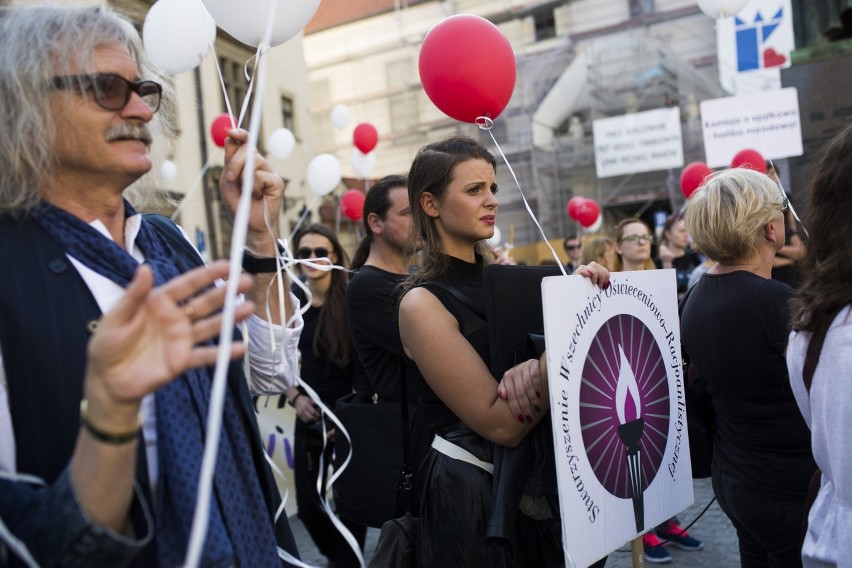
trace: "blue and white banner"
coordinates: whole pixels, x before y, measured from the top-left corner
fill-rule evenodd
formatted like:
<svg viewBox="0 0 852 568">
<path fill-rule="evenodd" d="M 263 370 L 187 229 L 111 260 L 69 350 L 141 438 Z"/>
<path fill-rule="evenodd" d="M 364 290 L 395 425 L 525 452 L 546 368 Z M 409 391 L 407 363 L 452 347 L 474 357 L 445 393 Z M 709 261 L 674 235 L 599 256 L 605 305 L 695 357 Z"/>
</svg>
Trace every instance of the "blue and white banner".
<svg viewBox="0 0 852 568">
<path fill-rule="evenodd" d="M 744 94 L 781 88 L 780 69 L 790 66 L 790 53 L 795 49 L 791 0 L 751 0 L 747 6 L 734 17 L 719 20 L 717 24 L 717 48 L 720 82 L 723 88 L 730 93 Z"/>
</svg>

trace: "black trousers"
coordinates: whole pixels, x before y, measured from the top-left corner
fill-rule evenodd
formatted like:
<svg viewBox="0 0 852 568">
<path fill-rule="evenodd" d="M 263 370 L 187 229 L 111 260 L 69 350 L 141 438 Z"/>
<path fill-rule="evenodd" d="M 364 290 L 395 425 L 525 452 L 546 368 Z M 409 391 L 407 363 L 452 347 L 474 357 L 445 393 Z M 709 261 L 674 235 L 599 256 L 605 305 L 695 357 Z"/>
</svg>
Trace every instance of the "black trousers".
<svg viewBox="0 0 852 568">
<path fill-rule="evenodd" d="M 322 507 L 317 490 L 317 480 L 321 477 L 321 491 L 324 496 L 326 492 L 326 483 L 332 458 L 333 444 L 328 442 L 323 453 L 321 439 L 321 431 L 311 430 L 311 425 L 306 424 L 297 418 L 294 431 L 294 471 L 296 498 L 298 515 L 320 552 L 335 564 L 337 568 L 344 568 L 360 566 L 354 553 Z M 355 538 L 362 551 L 366 533 L 366 527 L 343 519 L 343 523 Z M 319 467 L 322 456 L 322 468 Z"/>
<path fill-rule="evenodd" d="M 742 568 L 801 568 L 802 523 L 805 499 L 784 499 L 745 486 L 726 472 L 724 465 L 714 462 L 712 476 L 713 489 L 720 506 L 729 518 L 737 531 Z"/>
</svg>

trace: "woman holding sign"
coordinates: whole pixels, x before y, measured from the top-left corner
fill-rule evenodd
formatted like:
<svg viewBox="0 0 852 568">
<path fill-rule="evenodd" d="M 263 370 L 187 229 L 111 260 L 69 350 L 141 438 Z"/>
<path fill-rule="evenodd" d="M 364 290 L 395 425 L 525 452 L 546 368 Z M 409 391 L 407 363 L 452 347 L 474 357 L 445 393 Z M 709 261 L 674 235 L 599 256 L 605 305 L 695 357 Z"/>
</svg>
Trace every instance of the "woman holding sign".
<svg viewBox="0 0 852 568">
<path fill-rule="evenodd" d="M 784 214 L 789 204 L 780 188 L 764 174 L 739 167 L 715 174 L 687 200 L 684 217 L 690 233 L 702 252 L 717 262 L 695 285 L 686 300 L 681 323 L 683 345 L 705 384 L 714 409 L 714 451 L 712 467 L 713 488 L 720 505 L 737 530 L 742 567 L 800 566 L 801 532 L 804 503 L 810 477 L 816 468 L 811 453 L 810 434 L 798 410 L 788 378 L 785 357 L 789 327 L 788 303 L 794 292 L 789 286 L 771 279 L 772 260 L 784 243 Z"/>
<path fill-rule="evenodd" d="M 549 410 L 545 358 L 527 360 L 508 371 L 499 384 L 489 372 L 489 342 L 483 295 L 484 241 L 494 234 L 497 207 L 496 163 L 490 152 L 478 142 L 466 137 L 452 137 L 420 148 L 409 173 L 409 194 L 414 223 L 414 236 L 423 242 L 423 262 L 407 280 L 399 314 L 400 335 L 408 361 L 407 375 L 413 388 L 421 392 L 421 407 L 436 434 L 428 459 L 419 472 L 424 488 L 421 504 L 420 563 L 424 566 L 477 567 L 495 565 L 492 548 L 486 547 L 486 531 L 492 508 L 493 445 L 517 446 Z M 577 270 L 602 287 L 608 282 L 608 272 L 594 262 Z"/>
</svg>

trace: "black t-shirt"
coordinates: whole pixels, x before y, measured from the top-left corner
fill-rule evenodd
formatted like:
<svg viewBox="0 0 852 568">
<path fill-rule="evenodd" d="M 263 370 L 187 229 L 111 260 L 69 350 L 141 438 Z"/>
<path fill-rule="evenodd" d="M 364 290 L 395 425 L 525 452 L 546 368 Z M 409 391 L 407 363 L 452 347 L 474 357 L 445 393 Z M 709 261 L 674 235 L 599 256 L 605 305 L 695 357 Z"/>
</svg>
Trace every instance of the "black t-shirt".
<svg viewBox="0 0 852 568">
<path fill-rule="evenodd" d="M 794 291 L 785 284 L 744 271 L 719 275 L 705 274 L 694 287 L 685 306 L 681 323 L 683 343 L 692 363 L 696 365 L 711 397 L 715 415 L 716 436 L 714 442 L 715 458 L 720 460 L 726 471 L 741 483 L 753 489 L 777 496 L 803 498 L 806 493 L 810 477 L 816 468 L 811 452 L 810 433 L 794 399 L 786 369 L 785 352 L 790 326 L 787 305 Z"/>
<path fill-rule="evenodd" d="M 353 383 L 353 368 L 351 364 L 341 367 L 331 362 L 322 343 L 318 344 L 319 352 L 315 353 L 313 347 L 313 341 L 317 331 L 317 326 L 321 308 L 312 306 L 303 314 L 304 326 L 299 341 L 299 348 L 301 357 L 300 374 L 301 379 L 317 392 L 324 403 L 332 408 L 337 399 L 351 392 Z M 301 289 L 295 283 L 292 288 L 294 293 L 302 304 L 306 303 L 306 299 Z"/>
<path fill-rule="evenodd" d="M 399 285 L 407 275 L 396 274 L 371 266 L 364 265 L 352 277 L 347 288 L 346 303 L 349 331 L 355 354 L 355 390 L 367 390 L 389 400 L 398 400 L 400 379 L 402 375 L 403 351 L 399 335 L 398 316 Z"/>
</svg>

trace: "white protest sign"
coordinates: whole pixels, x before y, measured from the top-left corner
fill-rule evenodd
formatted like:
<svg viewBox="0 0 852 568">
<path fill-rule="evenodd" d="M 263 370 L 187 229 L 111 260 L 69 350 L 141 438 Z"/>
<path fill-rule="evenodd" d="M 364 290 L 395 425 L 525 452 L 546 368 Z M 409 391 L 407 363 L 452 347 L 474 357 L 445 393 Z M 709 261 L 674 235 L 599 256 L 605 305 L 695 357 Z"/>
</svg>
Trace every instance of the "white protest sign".
<svg viewBox="0 0 852 568">
<path fill-rule="evenodd" d="M 613 273 L 607 290 L 601 290 L 580 276 L 545 277 L 542 285 L 549 388 L 566 567 L 586 567 L 632 539 L 677 514 L 693 502 L 692 477 L 686 423 L 675 275 L 673 270 Z"/>
<path fill-rule="evenodd" d="M 257 398 L 255 405 L 256 415 L 261 436 L 266 452 L 272 459 L 280 472 L 284 474 L 283 480 L 276 471 L 274 475 L 282 498 L 287 494 L 286 515 L 290 517 L 297 513 L 295 493 L 294 466 L 294 432 L 296 416 L 295 410 L 284 403 L 284 395 L 264 395 Z"/>
<path fill-rule="evenodd" d="M 797 91 L 794 87 L 747 96 L 729 97 L 702 101 L 700 106 L 706 161 L 711 168 L 729 166 L 733 157 L 742 149 L 753 149 L 759 152 L 767 159 L 778 159 L 801 155 L 803 151 Z"/>
<path fill-rule="evenodd" d="M 780 69 L 790 66 L 790 54 L 795 48 L 792 5 L 790 0 L 763 0 L 749 3 L 735 17 L 719 19 L 717 23 L 717 53 L 720 83 L 726 91 L 741 95 L 755 92 L 781 88 Z"/>
<path fill-rule="evenodd" d="M 594 120 L 593 125 L 596 171 L 598 177 L 602 178 L 633 173 L 678 168 L 684 165 L 680 117 L 680 108 L 674 107 L 640 112 L 609 118 Z"/>
</svg>

